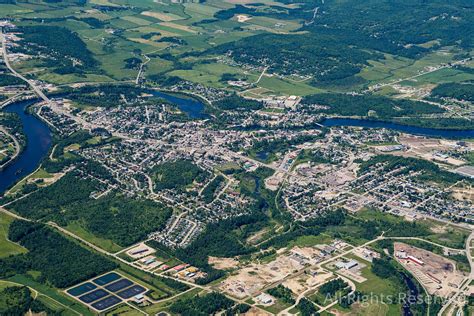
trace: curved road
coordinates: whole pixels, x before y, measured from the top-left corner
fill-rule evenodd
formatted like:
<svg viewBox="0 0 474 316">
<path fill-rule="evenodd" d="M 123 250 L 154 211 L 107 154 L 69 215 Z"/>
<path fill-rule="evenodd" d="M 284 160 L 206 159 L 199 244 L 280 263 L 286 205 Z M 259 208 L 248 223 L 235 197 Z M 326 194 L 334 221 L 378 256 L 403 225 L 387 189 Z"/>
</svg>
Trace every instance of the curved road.
<svg viewBox="0 0 474 316">
<path fill-rule="evenodd" d="M 7 131 L 4 127 L 0 126 L 0 132 L 4 133 L 5 134 L 13 140 L 15 148 L 15 152 L 13 156 L 7 161 L 1 165 L 0 164 L 0 169 L 4 168 L 7 165 L 15 159 L 16 159 L 20 152 L 20 145 L 16 137 L 15 137 Z"/>
</svg>

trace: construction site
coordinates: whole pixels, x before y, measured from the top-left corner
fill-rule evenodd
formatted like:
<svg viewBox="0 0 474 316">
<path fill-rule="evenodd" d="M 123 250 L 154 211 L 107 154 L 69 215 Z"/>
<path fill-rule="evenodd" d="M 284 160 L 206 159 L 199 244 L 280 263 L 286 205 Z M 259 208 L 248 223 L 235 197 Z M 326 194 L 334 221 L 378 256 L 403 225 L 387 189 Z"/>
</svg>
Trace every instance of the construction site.
<svg viewBox="0 0 474 316">
<path fill-rule="evenodd" d="M 394 251 L 396 260 L 414 276 L 423 286 L 427 290 L 429 294 L 444 298 L 449 297 L 451 293 L 457 290 L 461 284 L 464 278 L 463 274 L 456 269 L 456 264 L 454 261 L 426 250 L 418 248 L 402 243 L 396 242 L 394 245 Z"/>
</svg>

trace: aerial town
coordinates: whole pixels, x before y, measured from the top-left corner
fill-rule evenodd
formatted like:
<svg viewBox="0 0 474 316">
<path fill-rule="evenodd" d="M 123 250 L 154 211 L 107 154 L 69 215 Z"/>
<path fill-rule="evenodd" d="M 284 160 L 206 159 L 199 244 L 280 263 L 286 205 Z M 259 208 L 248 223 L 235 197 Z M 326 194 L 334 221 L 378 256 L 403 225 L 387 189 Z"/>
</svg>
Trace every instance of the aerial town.
<svg viewBox="0 0 474 316">
<path fill-rule="evenodd" d="M 443 32 L 438 39 L 421 43 L 389 46 L 375 33 L 368 39 L 342 36 L 336 29 L 325 30 L 331 22 L 354 28 L 346 13 L 351 7 L 315 0 L 305 4 L 288 1 L 153 1 L 89 0 L 81 4 L 13 4 L 0 4 L 9 14 L 0 13 L 0 232 L 0 315 L 336 315 L 472 315 L 474 311 L 474 100 L 472 94 L 474 52 L 462 33 L 451 43 Z M 465 21 L 454 14 L 431 17 L 428 21 Z M 311 58 L 315 43 L 332 48 Z M 373 8 L 357 3 L 358 10 L 370 10 L 369 22 L 375 23 Z M 286 53 L 293 45 L 302 45 L 291 61 Z M 339 36 L 343 45 L 328 40 L 324 37 Z M 412 14 L 403 4 L 404 15 Z M 248 37 L 262 40 L 249 43 Z M 322 38 L 311 36 L 323 32 Z"/>
</svg>

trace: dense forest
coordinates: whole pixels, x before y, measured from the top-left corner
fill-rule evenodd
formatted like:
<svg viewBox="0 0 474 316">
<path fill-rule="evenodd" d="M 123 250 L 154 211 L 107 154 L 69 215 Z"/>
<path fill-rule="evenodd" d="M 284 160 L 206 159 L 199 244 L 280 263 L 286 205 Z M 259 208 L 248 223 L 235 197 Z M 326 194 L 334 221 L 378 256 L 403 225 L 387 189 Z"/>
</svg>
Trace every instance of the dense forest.
<svg viewBox="0 0 474 316">
<path fill-rule="evenodd" d="M 443 83 L 434 88 L 431 93 L 431 96 L 441 98 L 451 98 L 473 102 L 474 102 L 474 83 Z"/>
<path fill-rule="evenodd" d="M 31 291 L 28 287 L 24 286 L 10 286 L 12 287 L 7 287 L 0 291 L 0 315 L 10 316 L 23 315 L 27 315 L 30 310 L 34 314 L 40 314 L 45 313 L 49 316 L 58 316 L 62 314 L 52 310 L 40 301 L 32 297 Z"/>
<path fill-rule="evenodd" d="M 364 116 L 375 117 L 381 119 L 390 119 L 395 117 L 412 116 L 418 116 L 424 114 L 442 113 L 444 110 L 434 105 L 423 102 L 401 99 L 393 99 L 381 96 L 373 95 L 353 95 L 333 93 L 325 93 L 321 94 L 317 94 L 305 97 L 301 102 L 306 105 L 321 105 L 328 108 L 319 110 L 322 113 L 332 114 L 344 116 Z"/>
<path fill-rule="evenodd" d="M 86 45 L 77 34 L 63 27 L 42 25 L 36 25 L 34 26 L 23 26 L 18 29 L 22 34 L 23 40 L 31 46 L 25 45 L 15 48 L 16 50 L 25 51 L 35 56 L 42 55 L 48 56 L 44 65 L 53 67 L 58 74 L 77 73 L 81 73 L 82 71 L 91 69 L 98 64 L 89 50 Z"/>
<path fill-rule="evenodd" d="M 291 305 L 295 303 L 295 299 L 293 297 L 293 292 L 288 288 L 280 284 L 279 285 L 275 287 L 268 290 L 267 292 L 274 297 L 279 299 L 285 303 L 289 304 Z"/>
<path fill-rule="evenodd" d="M 457 44 L 466 49 L 472 48 L 474 44 L 470 25 L 474 17 L 474 6 L 470 0 L 456 0 L 455 3 L 438 0 L 428 2 L 421 0 L 328 1 L 323 3 L 314 1 L 282 1 L 281 2 L 303 4 L 296 9 L 282 9 L 266 12 L 266 16 L 281 17 L 285 19 L 299 19 L 304 21 L 304 25 L 300 30 L 305 34 L 262 34 L 244 38 L 234 42 L 226 43 L 209 50 L 204 54 L 218 54 L 229 53 L 238 62 L 255 66 L 270 65 L 269 71 L 286 75 L 297 74 L 312 76 L 314 85 L 357 83 L 363 82 L 362 78 L 355 76 L 371 60 L 383 59 L 385 53 L 411 58 L 417 58 L 440 46 Z M 228 19 L 237 14 L 249 14 L 255 16 L 263 14 L 256 6 L 237 6 L 231 9 L 221 10 L 213 16 L 217 19 Z M 420 45 L 432 41 L 438 41 L 430 49 Z"/>
<path fill-rule="evenodd" d="M 127 106 L 124 99 L 131 104 L 136 104 L 141 94 L 145 92 L 142 88 L 129 85 L 122 85 L 102 84 L 104 85 L 90 86 L 86 86 L 78 88 L 68 88 L 58 92 L 58 95 L 62 95 L 66 98 L 70 99 L 80 105 L 88 106 L 109 108 L 116 107 L 120 105 Z"/>
<path fill-rule="evenodd" d="M 25 82 L 21 79 L 15 76 L 6 74 L 0 74 L 0 86 L 4 86 L 21 85 L 26 85 Z"/>
<path fill-rule="evenodd" d="M 263 107 L 263 103 L 259 101 L 247 99 L 241 97 L 236 94 L 232 94 L 232 95 L 222 99 L 213 103 L 213 105 L 222 110 L 243 111 L 259 110 Z"/>
<path fill-rule="evenodd" d="M 156 166 L 152 170 L 152 178 L 155 184 L 156 190 L 173 189 L 184 190 L 189 185 L 193 183 L 194 181 L 201 182 L 209 176 L 208 172 L 202 169 L 189 160 L 177 160 L 172 162 L 165 162 Z"/>
<path fill-rule="evenodd" d="M 183 299 L 179 299 L 171 305 L 170 310 L 173 314 L 178 314 L 182 316 L 201 316 L 212 315 L 216 314 L 221 311 L 226 310 L 230 308 L 234 305 L 234 301 L 233 301 L 219 293 L 213 292 L 211 293 L 202 295 L 202 296 L 197 295 L 197 296 L 190 298 Z"/>
<path fill-rule="evenodd" d="M 17 274 L 21 274 L 31 270 L 40 271 L 39 281 L 49 283 L 59 288 L 63 288 L 67 287 L 115 268 L 116 264 L 102 256 L 89 251 L 79 245 L 42 224 L 37 224 L 19 220 L 14 220 L 10 226 L 8 236 L 11 241 L 17 242 L 29 251 L 25 254 L 10 257 L 0 260 L 0 276 L 5 277 Z"/>
<path fill-rule="evenodd" d="M 220 188 L 223 183 L 225 183 L 225 179 L 222 175 L 218 175 L 206 186 L 202 192 L 202 196 L 203 200 L 207 203 L 209 203 L 213 201 L 217 190 Z"/>
<path fill-rule="evenodd" d="M 171 209 L 155 202 L 144 199 L 127 198 L 117 193 L 112 193 L 98 199 L 90 198 L 90 194 L 95 191 L 97 182 L 89 180 L 81 179 L 73 173 L 69 173 L 53 184 L 47 187 L 11 204 L 9 208 L 24 216 L 45 221 L 53 221 L 61 225 L 66 225 L 72 222 L 77 221 L 87 230 L 96 235 L 109 239 L 122 246 L 126 246 L 143 239 L 150 233 L 160 229 L 171 215 Z"/>
</svg>

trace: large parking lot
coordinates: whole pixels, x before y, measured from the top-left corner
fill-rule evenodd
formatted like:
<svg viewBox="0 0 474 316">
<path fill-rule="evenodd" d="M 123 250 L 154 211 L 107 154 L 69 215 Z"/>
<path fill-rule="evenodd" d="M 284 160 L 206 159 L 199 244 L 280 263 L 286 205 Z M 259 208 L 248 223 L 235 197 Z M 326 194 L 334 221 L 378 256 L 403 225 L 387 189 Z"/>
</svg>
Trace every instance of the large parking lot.
<svg viewBox="0 0 474 316">
<path fill-rule="evenodd" d="M 65 291 L 66 293 L 95 311 L 102 312 L 122 302 L 129 300 L 136 296 L 144 293 L 149 290 L 144 287 L 136 283 L 116 272 L 109 272 L 105 274 L 77 285 L 70 288 Z"/>
</svg>

